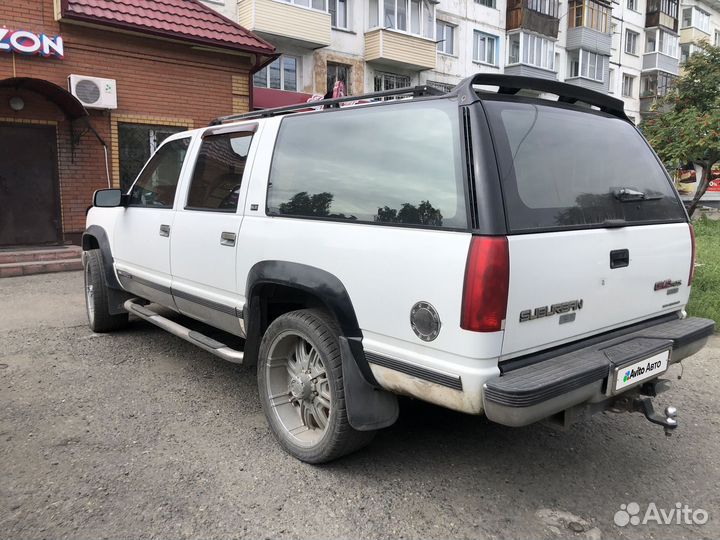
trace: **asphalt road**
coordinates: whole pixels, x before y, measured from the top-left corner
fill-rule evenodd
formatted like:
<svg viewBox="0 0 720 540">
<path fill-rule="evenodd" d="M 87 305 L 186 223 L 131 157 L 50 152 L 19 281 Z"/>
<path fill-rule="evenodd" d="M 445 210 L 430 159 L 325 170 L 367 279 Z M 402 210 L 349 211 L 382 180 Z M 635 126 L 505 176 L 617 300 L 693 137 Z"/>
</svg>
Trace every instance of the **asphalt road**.
<svg viewBox="0 0 720 540">
<path fill-rule="evenodd" d="M 298 462 L 280 450 L 268 430 L 257 399 L 254 369 L 228 364 L 139 320 L 117 335 L 93 335 L 85 325 L 81 273 L 0 279 L 0 538 L 240 538 L 715 538 L 720 537 L 720 368 L 720 338 L 685 364 L 683 378 L 657 402 L 678 406 L 680 427 L 670 439 L 639 415 L 599 415 L 565 433 L 540 425 L 515 430 L 415 401 L 403 401 L 400 422 L 380 433 L 369 449 L 320 468 Z M 651 502 L 667 513 L 678 503 L 709 513 L 707 524 L 614 525 L 614 516 L 622 504 L 639 503 L 641 518 Z M 675 380 L 680 368 L 674 366 L 670 373 Z"/>
</svg>

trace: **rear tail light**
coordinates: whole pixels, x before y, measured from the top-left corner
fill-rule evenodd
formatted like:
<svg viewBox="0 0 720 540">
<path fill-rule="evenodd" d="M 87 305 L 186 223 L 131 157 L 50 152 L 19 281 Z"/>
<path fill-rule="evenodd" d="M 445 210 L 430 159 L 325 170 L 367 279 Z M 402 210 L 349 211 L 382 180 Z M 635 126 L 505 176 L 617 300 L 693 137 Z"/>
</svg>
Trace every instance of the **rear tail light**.
<svg viewBox="0 0 720 540">
<path fill-rule="evenodd" d="M 509 261 L 508 242 L 506 237 L 473 236 L 470 246 L 467 261 L 464 285 L 461 319 L 461 328 L 472 331 L 483 332 L 493 332 L 500 331 L 506 316 L 509 284 Z"/>
<path fill-rule="evenodd" d="M 688 287 L 692 284 L 695 272 L 696 252 L 696 245 L 695 232 L 692 223 L 689 223 L 689 227 L 691 242 L 692 251 L 690 269 L 688 281 Z"/>
</svg>

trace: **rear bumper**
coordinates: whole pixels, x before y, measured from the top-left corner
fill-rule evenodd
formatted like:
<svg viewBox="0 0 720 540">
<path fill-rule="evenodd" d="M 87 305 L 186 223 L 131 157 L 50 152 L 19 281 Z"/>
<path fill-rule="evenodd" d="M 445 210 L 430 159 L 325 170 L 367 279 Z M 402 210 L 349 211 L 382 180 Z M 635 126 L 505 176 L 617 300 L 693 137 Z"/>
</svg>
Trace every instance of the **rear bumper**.
<svg viewBox="0 0 720 540">
<path fill-rule="evenodd" d="M 485 414 L 491 421 L 510 426 L 523 426 L 543 419 L 575 406 L 587 403 L 598 403 L 612 398 L 608 385 L 608 380 L 618 367 L 628 365 L 663 351 L 670 350 L 669 365 L 698 352 L 705 344 L 714 331 L 715 323 L 710 319 L 688 318 L 659 323 L 619 337 L 596 343 L 575 351 L 539 361 L 502 374 L 487 381 L 484 385 L 483 399 Z"/>
</svg>

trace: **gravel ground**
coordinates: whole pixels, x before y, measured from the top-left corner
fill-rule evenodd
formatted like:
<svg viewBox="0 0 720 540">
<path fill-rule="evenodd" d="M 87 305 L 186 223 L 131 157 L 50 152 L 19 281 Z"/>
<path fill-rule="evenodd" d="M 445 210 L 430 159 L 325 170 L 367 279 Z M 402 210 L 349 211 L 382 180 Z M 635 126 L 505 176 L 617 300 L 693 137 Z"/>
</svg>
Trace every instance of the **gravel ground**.
<svg viewBox="0 0 720 540">
<path fill-rule="evenodd" d="M 515 430 L 415 401 L 403 401 L 399 423 L 379 433 L 370 448 L 321 468 L 300 463 L 281 451 L 267 428 L 257 397 L 254 368 L 230 365 L 143 322 L 135 320 L 127 330 L 113 335 L 93 335 L 85 325 L 81 273 L 0 279 L 0 538 L 145 538 L 149 537 L 268 538 L 720 538 L 720 470 L 717 453 L 720 446 L 719 377 L 720 338 L 685 364 L 683 379 L 657 401 L 679 407 L 680 428 L 669 438 L 639 415 L 598 415 L 564 433 L 539 425 Z M 707 524 L 615 526 L 613 519 L 621 504 L 639 503 L 643 513 L 650 502 L 669 512 L 677 502 L 709 512 Z M 675 379 L 680 369 L 673 366 L 670 377 Z"/>
</svg>

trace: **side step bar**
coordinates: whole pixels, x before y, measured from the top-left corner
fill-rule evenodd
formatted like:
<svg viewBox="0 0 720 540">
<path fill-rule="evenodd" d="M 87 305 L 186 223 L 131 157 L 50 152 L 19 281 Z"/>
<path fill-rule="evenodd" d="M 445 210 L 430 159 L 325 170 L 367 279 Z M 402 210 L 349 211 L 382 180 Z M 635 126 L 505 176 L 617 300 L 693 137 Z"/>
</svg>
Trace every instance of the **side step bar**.
<svg viewBox="0 0 720 540">
<path fill-rule="evenodd" d="M 185 340 L 227 361 L 234 363 L 242 364 L 244 356 L 243 352 L 231 348 L 226 345 L 200 333 L 192 330 L 166 318 L 138 303 L 139 299 L 129 299 L 124 304 L 124 308 L 129 312 L 167 331 L 172 334 Z"/>
</svg>

